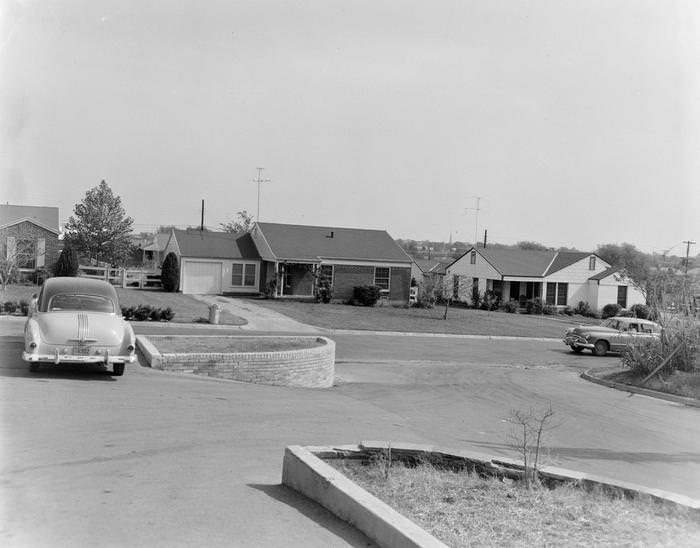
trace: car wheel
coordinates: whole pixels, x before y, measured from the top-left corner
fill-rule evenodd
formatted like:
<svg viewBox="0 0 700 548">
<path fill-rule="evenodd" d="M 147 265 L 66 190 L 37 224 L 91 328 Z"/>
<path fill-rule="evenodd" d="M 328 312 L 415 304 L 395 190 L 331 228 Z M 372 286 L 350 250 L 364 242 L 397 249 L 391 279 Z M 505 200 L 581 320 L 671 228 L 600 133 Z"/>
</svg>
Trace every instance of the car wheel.
<svg viewBox="0 0 700 548">
<path fill-rule="evenodd" d="M 572 345 L 571 346 L 571 350 L 575 353 L 580 353 L 583 351 L 583 347 Z"/>
<path fill-rule="evenodd" d="M 608 343 L 605 341 L 597 341 L 594 346 L 593 351 L 594 355 L 599 356 L 603 356 L 607 353 L 609 346 L 608 348 Z"/>
<path fill-rule="evenodd" d="M 124 373 L 125 368 L 125 364 L 123 363 L 117 363 L 113 364 L 113 376 L 122 376 Z"/>
<path fill-rule="evenodd" d="M 39 364 L 35 362 L 36 363 L 30 363 L 29 366 L 29 371 L 33 373 L 35 373 L 39 371 Z"/>
</svg>

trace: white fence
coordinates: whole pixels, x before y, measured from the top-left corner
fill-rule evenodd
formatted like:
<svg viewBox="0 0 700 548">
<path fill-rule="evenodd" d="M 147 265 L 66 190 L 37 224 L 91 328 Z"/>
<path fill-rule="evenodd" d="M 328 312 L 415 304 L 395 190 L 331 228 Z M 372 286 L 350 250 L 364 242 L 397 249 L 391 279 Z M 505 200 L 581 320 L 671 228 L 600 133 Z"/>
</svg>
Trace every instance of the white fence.
<svg viewBox="0 0 700 548">
<path fill-rule="evenodd" d="M 78 269 L 78 276 L 81 277 L 104 280 L 112 284 L 123 288 L 136 287 L 140 288 L 149 287 L 161 287 L 160 272 L 155 270 L 132 269 L 89 266 L 81 265 Z"/>
</svg>

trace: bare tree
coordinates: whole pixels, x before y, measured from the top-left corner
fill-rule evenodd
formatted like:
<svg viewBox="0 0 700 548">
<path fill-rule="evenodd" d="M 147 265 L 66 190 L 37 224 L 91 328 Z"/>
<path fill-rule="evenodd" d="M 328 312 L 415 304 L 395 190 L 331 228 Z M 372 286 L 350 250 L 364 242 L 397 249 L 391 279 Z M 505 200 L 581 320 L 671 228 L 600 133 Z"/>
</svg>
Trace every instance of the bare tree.
<svg viewBox="0 0 700 548">
<path fill-rule="evenodd" d="M 519 451 L 523 462 L 525 484 L 529 488 L 538 481 L 538 476 L 540 464 L 540 457 L 545 433 L 559 426 L 558 424 L 551 424 L 554 414 L 551 403 L 543 410 L 539 411 L 531 407 L 527 412 L 520 410 L 512 410 L 507 420 L 512 425 L 513 429 L 510 436 L 514 443 L 514 447 Z"/>
<path fill-rule="evenodd" d="M 246 232 L 250 232 L 253 227 L 254 219 L 252 215 L 247 212 L 247 210 L 243 210 L 236 213 L 236 219 L 227 223 L 220 223 L 220 225 L 225 232 L 235 233 Z"/>
</svg>

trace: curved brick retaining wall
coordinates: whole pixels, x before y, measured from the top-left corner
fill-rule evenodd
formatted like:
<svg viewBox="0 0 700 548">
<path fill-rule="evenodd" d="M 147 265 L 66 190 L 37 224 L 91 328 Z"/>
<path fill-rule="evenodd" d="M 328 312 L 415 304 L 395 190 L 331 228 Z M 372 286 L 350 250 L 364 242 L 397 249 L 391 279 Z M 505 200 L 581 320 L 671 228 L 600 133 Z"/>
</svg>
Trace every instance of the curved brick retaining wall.
<svg viewBox="0 0 700 548">
<path fill-rule="evenodd" d="M 270 339 L 278 343 L 287 340 L 296 342 L 306 340 L 321 344 L 314 347 L 282 351 L 255 352 L 215 353 L 159 353 L 151 341 L 156 344 L 159 336 L 138 337 L 139 346 L 152 368 L 176 372 L 187 373 L 254 383 L 295 387 L 326 388 L 332 386 L 334 377 L 335 353 L 335 342 L 328 338 L 312 336 L 302 337 L 296 336 L 260 337 L 259 339 Z"/>
</svg>

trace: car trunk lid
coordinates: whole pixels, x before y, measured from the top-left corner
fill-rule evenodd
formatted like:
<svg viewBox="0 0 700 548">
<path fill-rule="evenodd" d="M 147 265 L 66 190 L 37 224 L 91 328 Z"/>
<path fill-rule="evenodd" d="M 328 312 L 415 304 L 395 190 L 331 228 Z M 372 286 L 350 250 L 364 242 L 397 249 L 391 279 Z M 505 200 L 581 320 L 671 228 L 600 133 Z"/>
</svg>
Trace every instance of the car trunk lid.
<svg viewBox="0 0 700 548">
<path fill-rule="evenodd" d="M 114 315 L 101 313 L 53 313 L 44 315 L 40 324 L 42 333 L 46 342 L 50 344 L 65 345 L 89 345 L 116 346 L 121 344 L 123 332 L 120 322 L 116 321 Z"/>
</svg>

